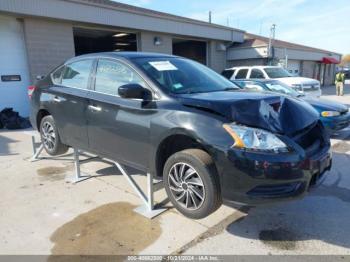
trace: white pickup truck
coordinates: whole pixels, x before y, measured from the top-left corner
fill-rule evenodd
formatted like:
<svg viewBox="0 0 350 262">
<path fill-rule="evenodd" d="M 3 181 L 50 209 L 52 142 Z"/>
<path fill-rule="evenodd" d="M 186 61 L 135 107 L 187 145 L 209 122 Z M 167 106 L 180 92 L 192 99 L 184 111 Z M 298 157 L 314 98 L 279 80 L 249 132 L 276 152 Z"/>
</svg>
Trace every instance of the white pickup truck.
<svg viewBox="0 0 350 262">
<path fill-rule="evenodd" d="M 302 77 L 297 77 L 292 75 L 286 70 L 281 67 L 277 66 L 244 66 L 242 67 L 235 67 L 227 69 L 222 72 L 222 75 L 231 80 L 240 79 L 273 79 L 278 80 L 284 83 L 307 96 L 312 97 L 320 97 L 322 93 L 321 90 L 319 81 L 314 79 Z"/>
</svg>

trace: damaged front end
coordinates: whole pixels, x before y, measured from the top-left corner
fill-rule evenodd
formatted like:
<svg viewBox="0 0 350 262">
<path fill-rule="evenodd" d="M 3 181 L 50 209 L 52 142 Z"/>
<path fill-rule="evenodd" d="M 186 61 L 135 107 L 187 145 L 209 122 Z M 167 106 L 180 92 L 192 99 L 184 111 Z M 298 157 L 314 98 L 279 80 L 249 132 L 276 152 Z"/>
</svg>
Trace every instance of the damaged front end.
<svg viewBox="0 0 350 262">
<path fill-rule="evenodd" d="M 298 99 L 273 95 L 258 95 L 254 93 L 226 92 L 226 96 L 221 99 L 214 94 L 211 100 L 204 99 L 200 95 L 183 100 L 185 104 L 199 109 L 203 107 L 215 112 L 220 112 L 228 121 L 222 125 L 232 139 L 232 143 L 225 152 L 217 153 L 216 165 L 222 178 L 222 185 L 223 195 L 226 200 L 254 205 L 267 202 L 293 199 L 303 196 L 311 186 L 317 184 L 323 177 L 324 173 L 331 168 L 332 158 L 330 147 L 330 140 L 327 133 L 319 119 L 318 113 L 307 103 Z"/>
</svg>

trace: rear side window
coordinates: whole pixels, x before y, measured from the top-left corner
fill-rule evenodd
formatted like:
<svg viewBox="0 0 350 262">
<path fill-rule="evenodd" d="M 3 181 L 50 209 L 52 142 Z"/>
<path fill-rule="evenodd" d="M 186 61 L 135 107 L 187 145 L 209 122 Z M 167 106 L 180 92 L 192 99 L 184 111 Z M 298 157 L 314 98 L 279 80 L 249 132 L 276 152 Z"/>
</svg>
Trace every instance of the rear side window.
<svg viewBox="0 0 350 262">
<path fill-rule="evenodd" d="M 248 69 L 240 69 L 237 74 L 235 78 L 236 79 L 246 79 L 248 71 Z"/>
<path fill-rule="evenodd" d="M 136 72 L 126 65 L 120 62 L 107 60 L 105 59 L 100 59 L 98 63 L 96 74 L 95 91 L 106 94 L 117 95 L 117 91 L 120 86 L 127 84 L 138 84 L 146 88 L 146 83 L 142 79 Z"/>
<path fill-rule="evenodd" d="M 255 79 L 264 79 L 265 77 L 263 73 L 260 69 L 252 69 L 251 73 L 250 78 Z"/>
<path fill-rule="evenodd" d="M 224 70 L 222 73 L 223 76 L 228 79 L 231 79 L 235 71 L 236 70 Z"/>
<path fill-rule="evenodd" d="M 93 63 L 93 59 L 85 59 L 87 60 L 83 60 L 75 62 L 74 62 L 65 66 L 65 68 L 61 82 L 64 86 L 77 88 L 82 89 L 88 89 L 89 76 L 90 76 L 91 71 Z"/>
<path fill-rule="evenodd" d="M 64 68 L 66 67 L 62 66 L 57 69 L 51 74 L 51 78 L 53 83 L 56 84 L 60 85 L 61 83 L 62 78 L 62 74 L 64 70 Z"/>
</svg>

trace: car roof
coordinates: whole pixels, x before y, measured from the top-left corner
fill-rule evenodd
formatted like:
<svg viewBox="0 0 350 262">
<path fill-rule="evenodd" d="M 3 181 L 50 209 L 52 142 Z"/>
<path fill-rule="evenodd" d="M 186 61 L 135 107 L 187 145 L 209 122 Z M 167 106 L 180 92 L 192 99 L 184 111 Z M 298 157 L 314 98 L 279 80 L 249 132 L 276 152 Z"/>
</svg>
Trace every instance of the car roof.
<svg viewBox="0 0 350 262">
<path fill-rule="evenodd" d="M 253 79 L 238 79 L 230 80 L 234 82 L 235 81 L 240 82 L 238 81 L 243 82 L 258 82 L 262 83 L 271 82 L 279 82 L 278 80 L 272 79 L 257 79 L 251 78 Z"/>
<path fill-rule="evenodd" d="M 269 68 L 283 68 L 279 66 L 263 66 L 259 65 L 257 66 L 241 66 L 233 67 L 225 69 L 226 70 L 242 69 L 256 68 L 260 69 Z"/>
<path fill-rule="evenodd" d="M 71 58 L 66 62 L 71 61 L 70 62 L 84 58 L 96 58 L 101 57 L 120 58 L 128 59 L 137 58 L 175 58 L 179 56 L 175 56 L 166 54 L 159 53 L 145 52 L 100 52 L 98 53 L 91 53 L 78 56 Z"/>
</svg>

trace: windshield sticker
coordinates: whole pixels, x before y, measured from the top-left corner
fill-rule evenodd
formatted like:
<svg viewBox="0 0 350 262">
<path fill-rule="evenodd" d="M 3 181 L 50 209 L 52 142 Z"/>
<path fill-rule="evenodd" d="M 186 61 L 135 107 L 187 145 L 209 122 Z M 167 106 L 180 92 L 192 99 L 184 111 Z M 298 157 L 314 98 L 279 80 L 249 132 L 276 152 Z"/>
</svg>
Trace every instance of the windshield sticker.
<svg viewBox="0 0 350 262">
<path fill-rule="evenodd" d="M 180 83 L 177 83 L 173 85 L 174 89 L 179 89 L 183 87 L 184 86 Z"/>
<path fill-rule="evenodd" d="M 154 62 L 149 62 L 149 64 L 159 71 L 171 71 L 178 70 L 178 68 L 176 68 L 173 64 L 168 61 L 158 61 Z"/>
</svg>

